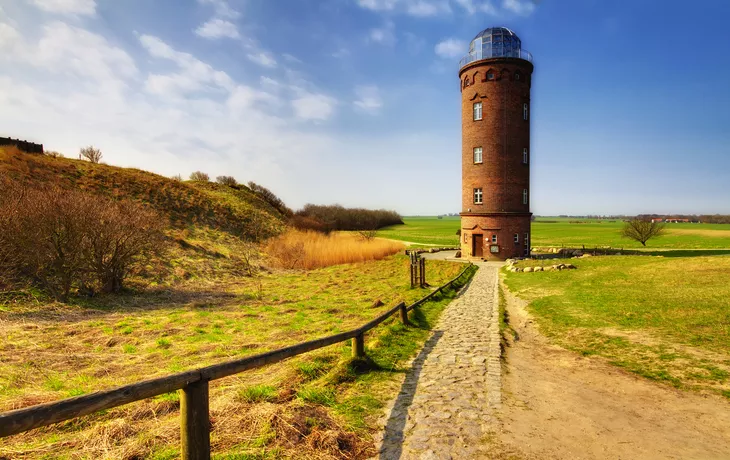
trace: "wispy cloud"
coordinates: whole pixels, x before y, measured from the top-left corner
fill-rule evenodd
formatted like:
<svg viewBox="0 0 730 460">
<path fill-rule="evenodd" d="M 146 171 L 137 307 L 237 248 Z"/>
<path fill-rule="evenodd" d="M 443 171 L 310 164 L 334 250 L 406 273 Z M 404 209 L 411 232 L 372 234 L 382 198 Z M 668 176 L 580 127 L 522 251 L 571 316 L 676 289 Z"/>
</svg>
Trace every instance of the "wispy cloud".
<svg viewBox="0 0 730 460">
<path fill-rule="evenodd" d="M 59 14 L 81 16 L 93 16 L 96 12 L 96 4 L 95 0 L 31 0 L 31 3 L 40 9 L 47 12 Z"/>
<path fill-rule="evenodd" d="M 370 42 L 388 46 L 392 46 L 396 43 L 395 30 L 395 24 L 391 21 L 387 21 L 383 26 L 383 27 L 371 29 L 368 35 L 368 41 Z"/>
<path fill-rule="evenodd" d="M 230 21 L 218 18 L 213 18 L 208 21 L 197 28 L 194 32 L 199 36 L 204 38 L 213 39 L 223 38 L 225 37 L 235 39 L 240 37 L 237 27 Z"/>
<path fill-rule="evenodd" d="M 378 113 L 383 106 L 383 102 L 381 97 L 379 88 L 374 85 L 368 85 L 366 86 L 357 86 L 355 89 L 355 93 L 357 98 L 354 103 L 355 108 L 359 111 L 373 115 Z"/>
<path fill-rule="evenodd" d="M 531 14 L 535 10 L 536 4 L 535 0 L 503 0 L 502 7 L 506 10 L 510 11 L 516 14 L 526 16 Z"/>
<path fill-rule="evenodd" d="M 261 51 L 258 52 L 247 54 L 247 58 L 251 61 L 263 67 L 270 68 L 275 68 L 277 65 L 277 61 L 268 53 Z"/>
<path fill-rule="evenodd" d="M 329 119 L 333 113 L 337 104 L 336 99 L 323 94 L 313 94 L 303 90 L 299 90 L 299 95 L 291 102 L 297 117 L 306 120 L 310 120 L 323 121 Z"/>
<path fill-rule="evenodd" d="M 216 16 L 226 18 L 235 19 L 240 16 L 240 12 L 231 7 L 226 0 L 198 0 L 199 3 L 205 5 L 210 5 L 214 7 Z"/>
<path fill-rule="evenodd" d="M 435 53 L 439 56 L 445 58 L 452 58 L 459 57 L 463 55 L 468 51 L 468 47 L 467 43 L 462 40 L 455 39 L 453 38 L 449 38 L 438 43 L 435 47 Z"/>
</svg>

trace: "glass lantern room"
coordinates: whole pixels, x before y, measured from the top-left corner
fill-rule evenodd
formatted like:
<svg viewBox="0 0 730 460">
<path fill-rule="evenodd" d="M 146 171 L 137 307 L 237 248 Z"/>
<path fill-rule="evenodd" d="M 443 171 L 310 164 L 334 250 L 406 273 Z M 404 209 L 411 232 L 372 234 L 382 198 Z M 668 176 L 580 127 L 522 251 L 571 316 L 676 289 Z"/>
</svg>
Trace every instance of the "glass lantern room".
<svg viewBox="0 0 730 460">
<path fill-rule="evenodd" d="M 522 59 L 532 61 L 532 57 L 530 53 L 521 49 L 521 41 L 517 35 L 510 29 L 503 27 L 487 28 L 479 33 L 472 41 L 469 48 L 469 54 L 462 58 L 460 63 L 460 67 L 472 62 L 484 59 L 499 57 L 509 57 Z"/>
</svg>

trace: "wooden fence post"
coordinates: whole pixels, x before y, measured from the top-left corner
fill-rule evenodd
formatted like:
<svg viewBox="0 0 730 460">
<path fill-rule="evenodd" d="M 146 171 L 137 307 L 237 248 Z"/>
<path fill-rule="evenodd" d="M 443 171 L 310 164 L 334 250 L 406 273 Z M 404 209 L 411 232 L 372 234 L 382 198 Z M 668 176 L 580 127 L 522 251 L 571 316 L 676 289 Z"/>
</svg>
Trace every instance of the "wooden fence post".
<svg viewBox="0 0 730 460">
<path fill-rule="evenodd" d="M 201 380 L 188 385 L 180 391 L 181 429 L 181 459 L 186 460 L 210 460 L 210 431 L 209 408 L 209 388 L 208 381 Z"/>
<path fill-rule="evenodd" d="M 407 313 L 407 308 L 405 303 L 404 302 L 400 304 L 400 310 L 399 308 L 400 316 L 400 320 L 403 325 L 408 325 L 409 323 Z"/>
<path fill-rule="evenodd" d="M 364 333 L 360 333 L 352 339 L 352 354 L 353 358 L 365 358 L 364 343 Z"/>
</svg>

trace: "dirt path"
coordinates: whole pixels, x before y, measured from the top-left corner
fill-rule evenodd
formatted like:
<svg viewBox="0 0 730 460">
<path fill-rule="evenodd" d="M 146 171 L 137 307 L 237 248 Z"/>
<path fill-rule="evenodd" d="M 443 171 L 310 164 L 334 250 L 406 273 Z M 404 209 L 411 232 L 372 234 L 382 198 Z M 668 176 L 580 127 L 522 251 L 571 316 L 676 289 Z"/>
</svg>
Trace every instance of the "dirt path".
<svg viewBox="0 0 730 460">
<path fill-rule="evenodd" d="M 630 374 L 594 358 L 586 358 L 550 344 L 538 332 L 524 309 L 524 302 L 506 292 L 510 322 L 520 337 L 507 348 L 503 388 L 502 426 L 496 440 L 504 458 L 549 459 L 730 459 L 730 402 L 719 397 L 702 395 L 673 389 Z"/>
</svg>

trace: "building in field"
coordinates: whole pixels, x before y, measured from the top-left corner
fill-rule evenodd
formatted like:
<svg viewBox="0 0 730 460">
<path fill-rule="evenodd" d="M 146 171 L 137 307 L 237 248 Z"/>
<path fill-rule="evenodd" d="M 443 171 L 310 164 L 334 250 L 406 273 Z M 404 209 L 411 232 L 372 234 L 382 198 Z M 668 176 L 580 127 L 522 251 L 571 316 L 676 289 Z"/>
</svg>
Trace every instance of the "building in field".
<svg viewBox="0 0 730 460">
<path fill-rule="evenodd" d="M 462 106 L 462 186 L 461 247 L 463 257 L 496 260 L 526 256 L 530 254 L 530 165 L 531 161 L 530 138 L 530 92 L 533 67 L 531 54 L 522 49 L 521 41 L 512 30 L 502 27 L 483 30 L 471 42 L 468 53 L 461 61 L 459 71 Z"/>
</svg>

